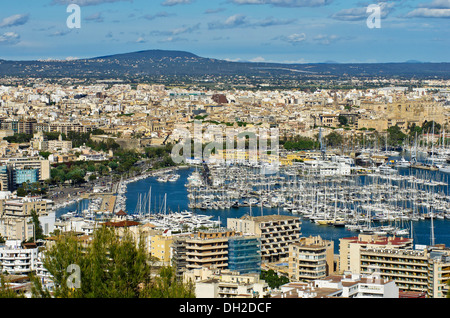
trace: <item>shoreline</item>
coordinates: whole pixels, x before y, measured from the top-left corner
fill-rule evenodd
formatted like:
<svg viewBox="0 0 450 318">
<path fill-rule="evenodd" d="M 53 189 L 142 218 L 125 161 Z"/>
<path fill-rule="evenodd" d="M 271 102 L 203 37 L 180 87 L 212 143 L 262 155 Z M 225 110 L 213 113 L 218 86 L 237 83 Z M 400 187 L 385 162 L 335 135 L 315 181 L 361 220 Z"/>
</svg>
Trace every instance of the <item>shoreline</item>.
<svg viewBox="0 0 450 318">
<path fill-rule="evenodd" d="M 53 209 L 55 212 L 66 207 L 79 202 L 85 199 L 90 200 L 82 195 L 93 193 L 96 183 L 103 183 L 99 180 L 96 180 L 96 182 L 85 184 L 79 187 L 75 187 L 71 186 L 60 189 L 61 191 L 56 192 L 57 197 L 47 197 L 54 202 L 54 207 Z M 119 198 L 122 198 L 124 204 L 126 201 L 125 193 L 121 187 L 126 187 L 128 184 L 160 174 L 167 173 L 167 172 L 185 168 L 189 168 L 189 166 L 174 166 L 150 171 L 134 175 L 125 179 L 124 179 L 122 175 L 120 181 L 111 181 L 109 185 L 99 185 L 102 186 L 109 186 L 110 188 L 111 194 L 117 197 L 115 203 L 114 212 L 118 212 L 117 208 L 116 208 L 120 200 Z M 63 191 L 63 194 L 58 193 Z M 59 196 L 64 194 L 64 197 Z"/>
</svg>

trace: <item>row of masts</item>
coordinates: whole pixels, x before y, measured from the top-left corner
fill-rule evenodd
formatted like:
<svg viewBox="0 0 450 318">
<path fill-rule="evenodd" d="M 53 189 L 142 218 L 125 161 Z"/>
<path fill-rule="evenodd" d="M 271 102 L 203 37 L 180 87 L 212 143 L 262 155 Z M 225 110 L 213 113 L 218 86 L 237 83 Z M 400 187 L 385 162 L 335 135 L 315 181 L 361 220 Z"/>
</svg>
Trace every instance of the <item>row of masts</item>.
<svg viewBox="0 0 450 318">
<path fill-rule="evenodd" d="M 417 221 L 432 217 L 437 218 L 450 218 L 450 209 L 448 177 L 442 176 L 439 180 L 438 175 L 425 171 L 419 171 L 414 175 L 392 175 L 370 174 L 363 177 L 354 175 L 346 176 L 331 176 L 323 177 L 315 175 L 305 175 L 291 168 L 281 171 L 274 175 L 263 175 L 256 169 L 245 166 L 209 166 L 209 180 L 213 180 L 207 185 L 200 177 L 200 182 L 187 184 L 189 203 L 190 208 L 197 209 L 228 209 L 245 206 L 265 208 L 281 208 L 294 214 L 299 214 L 318 223 L 332 224 L 339 220 L 339 225 L 370 224 L 374 222 L 387 222 L 400 223 L 408 221 Z"/>
</svg>

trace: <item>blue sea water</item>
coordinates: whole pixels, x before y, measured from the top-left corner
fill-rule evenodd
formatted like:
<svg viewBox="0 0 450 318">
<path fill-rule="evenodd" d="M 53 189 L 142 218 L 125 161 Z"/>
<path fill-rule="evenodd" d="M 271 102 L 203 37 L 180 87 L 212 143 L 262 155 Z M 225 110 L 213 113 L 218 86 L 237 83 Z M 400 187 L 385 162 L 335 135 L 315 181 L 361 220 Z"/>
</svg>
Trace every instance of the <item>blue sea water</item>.
<svg viewBox="0 0 450 318">
<path fill-rule="evenodd" d="M 189 210 L 188 206 L 189 202 L 187 189 L 185 186 L 188 176 L 192 173 L 193 169 L 180 169 L 176 172 L 181 176 L 176 182 L 158 182 L 156 177 L 151 177 L 128 184 L 126 196 L 127 197 L 126 208 L 128 214 L 136 214 L 139 210 L 139 203 L 151 193 L 151 200 L 146 199 L 146 205 L 144 213 L 167 213 L 171 211 L 178 212 L 178 211 Z M 279 214 L 284 215 L 292 215 L 291 213 L 282 209 L 274 208 L 273 209 L 257 207 L 241 207 L 237 209 L 215 210 L 197 210 L 196 212 L 200 214 L 212 215 L 214 220 L 220 220 L 223 226 L 226 226 L 226 218 L 238 218 L 246 214 L 250 214 L 254 216 Z M 333 240 L 335 244 L 335 253 L 339 250 L 339 238 L 358 236 L 358 233 L 350 231 L 343 227 L 337 227 L 318 225 L 307 220 L 302 220 L 301 236 L 315 236 L 319 235 L 324 239 Z M 416 222 L 408 223 L 408 227 L 412 223 L 414 244 L 421 245 L 431 245 L 431 221 L 428 219 Z M 450 220 L 444 220 L 434 219 L 433 224 L 435 243 L 450 246 Z M 82 208 L 86 201 L 82 201 L 74 205 L 65 207 L 57 212 L 57 217 L 62 214 L 73 210 Z M 406 169 L 401 173 L 405 174 L 414 173 L 413 170 Z M 417 171 L 424 177 L 429 176 L 423 171 Z M 443 175 L 442 180 L 448 181 L 448 175 Z M 443 187 L 442 191 L 448 191 L 448 187 Z M 151 207 L 149 212 L 148 208 L 149 204 Z"/>
</svg>

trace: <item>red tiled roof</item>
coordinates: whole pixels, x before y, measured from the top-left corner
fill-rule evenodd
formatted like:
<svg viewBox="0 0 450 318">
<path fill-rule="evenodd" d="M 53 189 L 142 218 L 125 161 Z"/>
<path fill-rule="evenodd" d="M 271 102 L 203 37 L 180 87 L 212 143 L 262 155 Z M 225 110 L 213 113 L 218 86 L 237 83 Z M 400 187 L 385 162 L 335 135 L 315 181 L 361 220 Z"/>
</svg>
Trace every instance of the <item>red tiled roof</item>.
<svg viewBox="0 0 450 318">
<path fill-rule="evenodd" d="M 116 215 L 121 216 L 126 216 L 127 214 L 125 211 L 121 210 L 117 212 Z"/>
<path fill-rule="evenodd" d="M 400 289 L 399 294 L 399 298 L 425 298 L 426 296 L 426 292 L 422 292 L 406 291 L 401 291 Z"/>
<path fill-rule="evenodd" d="M 353 241 L 353 243 L 368 244 L 381 245 L 385 245 L 389 244 L 394 245 L 399 245 L 407 242 L 411 240 L 410 238 L 401 237 L 397 237 L 395 236 L 393 237 L 378 237 L 378 239 L 371 241 L 361 241 L 360 242 L 359 237 L 352 237 L 344 238 L 342 239 Z"/>
<path fill-rule="evenodd" d="M 112 222 L 108 222 L 102 223 L 106 226 L 115 227 L 127 227 L 140 225 L 140 223 L 135 221 L 130 221 L 124 220 L 126 221 Z"/>
</svg>

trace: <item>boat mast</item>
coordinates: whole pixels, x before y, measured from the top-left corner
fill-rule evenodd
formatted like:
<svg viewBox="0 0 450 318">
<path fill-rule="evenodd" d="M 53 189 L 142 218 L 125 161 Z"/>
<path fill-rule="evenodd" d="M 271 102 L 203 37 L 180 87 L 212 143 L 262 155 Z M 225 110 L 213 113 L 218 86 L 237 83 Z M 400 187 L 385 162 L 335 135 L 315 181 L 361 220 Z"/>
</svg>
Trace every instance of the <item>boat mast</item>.
<svg viewBox="0 0 450 318">
<path fill-rule="evenodd" d="M 148 212 L 149 217 L 151 214 L 151 192 L 152 188 L 150 185 L 149 193 L 149 197 Z"/>
<path fill-rule="evenodd" d="M 431 214 L 431 246 L 434 246 L 435 244 L 434 231 L 433 214 Z"/>
</svg>

